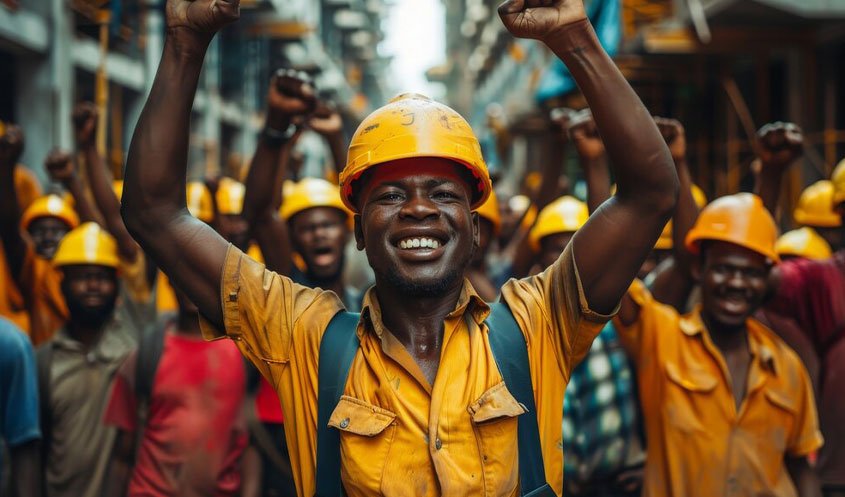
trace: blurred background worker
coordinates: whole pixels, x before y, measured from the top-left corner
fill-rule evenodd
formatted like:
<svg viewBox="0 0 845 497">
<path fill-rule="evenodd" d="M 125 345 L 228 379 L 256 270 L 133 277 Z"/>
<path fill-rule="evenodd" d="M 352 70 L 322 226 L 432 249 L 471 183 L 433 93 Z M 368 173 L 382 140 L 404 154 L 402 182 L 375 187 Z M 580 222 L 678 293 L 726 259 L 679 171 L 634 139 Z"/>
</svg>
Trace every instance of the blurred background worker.
<svg viewBox="0 0 845 497">
<path fill-rule="evenodd" d="M 74 229 L 63 238 L 51 263 L 61 272 L 61 291 L 69 311 L 68 321 L 54 338 L 40 346 L 37 352 L 43 460 L 45 495 L 49 497 L 99 497 L 117 430 L 103 425 L 102 419 L 107 403 L 112 378 L 125 357 L 135 345 L 136 336 L 130 327 L 115 320 L 114 314 L 118 291 L 118 257 L 116 240 L 96 224 L 88 222 Z"/>
</svg>

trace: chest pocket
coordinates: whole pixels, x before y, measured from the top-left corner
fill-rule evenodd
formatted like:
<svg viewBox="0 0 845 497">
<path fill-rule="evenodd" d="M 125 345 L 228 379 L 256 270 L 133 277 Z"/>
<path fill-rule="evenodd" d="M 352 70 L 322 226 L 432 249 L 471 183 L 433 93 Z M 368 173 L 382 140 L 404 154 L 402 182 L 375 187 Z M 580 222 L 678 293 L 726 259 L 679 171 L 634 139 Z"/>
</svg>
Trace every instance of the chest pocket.
<svg viewBox="0 0 845 497">
<path fill-rule="evenodd" d="M 390 451 L 396 428 L 395 413 L 355 398 L 343 395 L 340 399 L 329 420 L 328 425 L 340 431 L 341 464 L 341 476 L 345 487 L 351 492 L 368 494 L 380 488 L 383 470 Z"/>
<path fill-rule="evenodd" d="M 703 413 L 707 412 L 706 405 L 713 403 L 712 395 L 718 384 L 718 379 L 709 372 L 699 369 L 683 369 L 673 362 L 666 362 L 665 371 L 668 378 L 665 403 L 663 402 L 664 415 L 670 424 L 685 433 L 706 433 L 705 425 L 702 419 Z"/>
<path fill-rule="evenodd" d="M 772 453 L 785 453 L 787 449 L 787 440 L 788 434 L 794 431 L 799 408 L 799 399 L 795 393 L 791 393 L 775 388 L 765 390 L 764 395 L 770 405 L 775 405 L 775 409 L 768 410 L 767 419 L 757 425 L 768 427 L 766 431 L 758 440 L 762 443 L 771 444 Z"/>
<path fill-rule="evenodd" d="M 519 479 L 518 464 L 517 423 L 518 416 L 527 413 L 527 409 L 514 398 L 503 381 L 486 391 L 468 407 L 480 451 L 484 476 L 485 496 L 511 495 L 517 487 Z"/>
</svg>

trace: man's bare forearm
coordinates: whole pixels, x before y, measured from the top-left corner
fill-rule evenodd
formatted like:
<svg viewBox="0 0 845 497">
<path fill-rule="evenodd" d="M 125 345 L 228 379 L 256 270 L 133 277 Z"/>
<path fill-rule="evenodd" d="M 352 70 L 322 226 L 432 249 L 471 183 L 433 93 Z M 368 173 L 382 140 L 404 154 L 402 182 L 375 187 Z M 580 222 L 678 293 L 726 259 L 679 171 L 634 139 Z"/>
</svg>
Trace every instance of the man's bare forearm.
<svg viewBox="0 0 845 497">
<path fill-rule="evenodd" d="M 83 147 L 83 152 L 87 166 L 89 181 L 94 199 L 105 221 L 107 230 L 114 236 L 117 241 L 121 255 L 128 260 L 134 260 L 138 253 L 138 248 L 136 243 L 131 237 L 125 226 L 120 214 L 120 204 L 111 186 L 111 176 L 107 173 L 105 163 L 93 144 L 89 144 Z"/>
<path fill-rule="evenodd" d="M 10 268 L 22 268 L 26 247 L 20 231 L 20 219 L 21 215 L 17 193 L 14 183 L 14 164 L 0 164 L 0 212 L 0 241 L 2 241 L 7 262 Z"/>
</svg>

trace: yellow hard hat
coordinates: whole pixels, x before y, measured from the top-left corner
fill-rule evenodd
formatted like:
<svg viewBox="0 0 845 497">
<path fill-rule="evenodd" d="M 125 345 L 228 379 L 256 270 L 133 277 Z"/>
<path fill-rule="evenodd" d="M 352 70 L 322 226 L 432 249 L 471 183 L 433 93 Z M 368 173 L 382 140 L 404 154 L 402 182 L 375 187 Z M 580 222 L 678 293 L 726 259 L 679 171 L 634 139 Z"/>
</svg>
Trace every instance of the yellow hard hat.
<svg viewBox="0 0 845 497">
<path fill-rule="evenodd" d="M 49 217 L 54 217 L 66 223 L 70 229 L 76 228 L 79 224 L 79 219 L 77 214 L 71 206 L 59 196 L 54 194 L 50 194 L 37 198 L 24 212 L 20 221 L 22 230 L 28 230 L 33 221 L 40 218 Z"/>
<path fill-rule="evenodd" d="M 834 186 L 832 182 L 827 180 L 821 180 L 807 187 L 800 195 L 797 206 L 794 211 L 793 216 L 796 223 L 803 226 L 822 227 L 839 227 L 842 223 L 840 216 L 835 213 L 833 209 L 834 204 L 833 200 Z"/>
<path fill-rule="evenodd" d="M 467 167 L 478 181 L 470 188 L 474 192 L 470 207 L 475 209 L 486 200 L 492 187 L 487 167 L 483 159 L 479 143 L 470 126 L 465 119 L 449 107 L 418 94 L 403 94 L 392 99 L 388 104 L 372 113 L 361 123 L 350 142 L 347 164 L 339 176 L 342 201 L 353 213 L 358 211 L 352 200 L 354 183 L 366 171 L 377 165 L 396 160 L 419 157 L 436 157 L 452 160 Z"/>
<path fill-rule="evenodd" d="M 581 228 L 587 221 L 589 217 L 589 210 L 585 203 L 571 196 L 563 196 L 552 202 L 541 210 L 534 225 L 528 235 L 529 244 L 535 252 L 539 252 L 541 239 L 552 234 L 574 232 Z"/>
<path fill-rule="evenodd" d="M 772 217 L 758 196 L 750 193 L 740 193 L 719 198 L 713 201 L 702 210 L 695 224 L 686 237 L 686 247 L 692 254 L 700 253 L 700 242 L 704 240 L 724 241 L 747 248 L 764 256 L 776 263 L 780 261 L 774 246 L 778 236 L 778 229 Z"/>
<path fill-rule="evenodd" d="M 833 200 L 834 207 L 844 202 L 845 202 L 845 159 L 844 159 L 838 163 L 838 164 L 834 170 L 831 179 L 834 187 Z"/>
<path fill-rule="evenodd" d="M 74 265 L 89 264 L 117 268 L 119 263 L 116 240 L 98 225 L 92 222 L 86 222 L 69 232 L 61 241 L 52 262 L 55 267 Z"/>
<path fill-rule="evenodd" d="M 486 201 L 478 207 L 476 211 L 478 212 L 479 216 L 489 221 L 493 226 L 493 232 L 494 236 L 499 234 L 501 227 L 501 220 L 498 202 L 495 192 L 491 190 L 490 194 Z"/>
<path fill-rule="evenodd" d="M 124 184 L 123 180 L 113 180 L 112 183 L 113 192 L 119 201 L 122 199 L 122 196 Z"/>
<path fill-rule="evenodd" d="M 186 190 L 187 207 L 190 213 L 195 217 L 207 223 L 212 221 L 213 217 L 213 208 L 211 194 L 204 182 L 194 181 L 187 183 Z"/>
<path fill-rule="evenodd" d="M 777 241 L 775 245 L 775 249 L 780 256 L 794 256 L 811 259 L 826 259 L 832 256 L 832 251 L 828 243 L 816 231 L 809 227 L 804 227 L 784 233 Z"/>
<path fill-rule="evenodd" d="M 222 215 L 238 215 L 242 213 L 245 190 L 245 185 L 239 181 L 226 177 L 220 179 L 218 189 L 216 193 L 216 198 L 218 213 Z"/>
<path fill-rule="evenodd" d="M 671 250 L 673 247 L 673 226 L 671 218 L 664 227 L 664 228 L 654 247 L 657 250 Z M 699 209 L 703 208 L 707 203 L 706 195 L 701 188 L 694 184 L 691 184 L 691 192 L 694 200 Z"/>
<path fill-rule="evenodd" d="M 308 209 L 318 207 L 326 207 L 335 208 L 341 211 L 349 218 L 349 213 L 341 200 L 338 186 L 320 178 L 304 178 L 292 186 L 286 193 L 279 211 L 280 216 L 287 221 L 296 214 Z"/>
</svg>

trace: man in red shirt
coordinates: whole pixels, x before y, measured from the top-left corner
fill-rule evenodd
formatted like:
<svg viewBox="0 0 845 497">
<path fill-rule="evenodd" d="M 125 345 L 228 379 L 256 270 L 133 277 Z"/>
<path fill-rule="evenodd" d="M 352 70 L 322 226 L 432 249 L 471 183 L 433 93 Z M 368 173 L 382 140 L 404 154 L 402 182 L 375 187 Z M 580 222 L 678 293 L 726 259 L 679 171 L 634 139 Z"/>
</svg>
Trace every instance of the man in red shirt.
<svg viewBox="0 0 845 497">
<path fill-rule="evenodd" d="M 116 375 L 104 422 L 117 427 L 120 431 L 107 477 L 107 496 L 160 496 L 177 497 L 198 496 L 209 497 L 240 496 L 248 474 L 241 472 L 241 459 L 248 442 L 245 420 L 241 411 L 246 385 L 244 362 L 233 341 L 204 342 L 200 333 L 196 307 L 179 291 L 174 288 L 179 306 L 178 317 L 166 324 L 160 360 L 153 376 L 149 398 L 145 400 L 139 392 L 137 375 L 145 368 L 138 368 L 139 354 L 138 349 L 129 356 Z M 140 439 L 135 434 L 138 429 L 144 430 Z M 143 426 L 138 426 L 141 419 L 147 420 Z M 140 446 L 136 452 L 136 440 L 140 440 Z"/>
<path fill-rule="evenodd" d="M 820 356 L 822 365 L 818 406 L 820 425 L 826 442 L 820 451 L 817 468 L 822 483 L 825 497 L 845 497 L 845 425 L 841 421 L 845 416 L 845 398 L 842 394 L 845 389 L 845 247 L 833 247 L 837 250 L 831 258 L 823 260 L 810 260 L 798 259 L 785 262 L 773 272 L 772 285 L 774 296 L 767 308 L 794 319 L 812 342 Z M 845 159 L 836 168 L 831 179 L 834 184 L 834 207 L 837 213 L 845 219 Z M 779 185 L 780 174 L 761 175 L 762 188 L 774 191 Z"/>
</svg>

